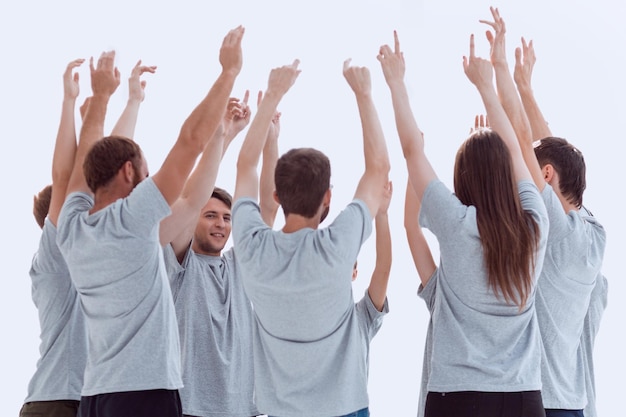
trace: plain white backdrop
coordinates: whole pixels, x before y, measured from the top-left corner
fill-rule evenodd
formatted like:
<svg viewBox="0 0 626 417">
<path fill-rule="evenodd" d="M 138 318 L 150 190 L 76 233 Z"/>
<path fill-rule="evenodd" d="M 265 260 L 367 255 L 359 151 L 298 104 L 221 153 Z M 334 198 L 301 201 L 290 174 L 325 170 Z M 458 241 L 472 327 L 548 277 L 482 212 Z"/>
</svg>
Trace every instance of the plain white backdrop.
<svg viewBox="0 0 626 417">
<path fill-rule="evenodd" d="M 2 48 L 0 111 L 3 140 L 0 181 L 4 197 L 1 208 L 2 252 L 6 284 L 0 309 L 1 348 L 0 415 L 17 415 L 38 357 L 39 331 L 36 310 L 30 298 L 29 266 L 41 233 L 32 216 L 32 196 L 51 180 L 50 166 L 62 100 L 62 73 L 69 60 L 99 55 L 104 50 L 115 49 L 123 81 L 109 106 L 106 130 L 110 130 L 126 102 L 129 71 L 139 58 L 147 65 L 158 65 L 157 73 L 144 76 L 148 83 L 135 138 L 144 149 L 151 171 L 155 173 L 172 145 L 186 116 L 204 96 L 219 72 L 218 49 L 226 32 L 240 24 L 245 25 L 244 66 L 232 94 L 238 96 L 265 88 L 270 69 L 300 59 L 302 73 L 280 105 L 282 130 L 279 138 L 281 153 L 293 147 L 313 146 L 328 154 L 332 164 L 333 199 L 330 219 L 351 200 L 363 167 L 361 130 L 355 100 L 341 73 L 343 60 L 352 58 L 353 65 L 370 67 L 375 100 L 389 147 L 395 193 L 390 208 L 394 260 L 388 294 L 391 311 L 372 344 L 369 380 L 370 408 L 373 416 L 412 416 L 416 414 L 424 339 L 429 313 L 416 295 L 419 280 L 408 251 L 402 224 L 406 169 L 396 133 L 390 97 L 376 55 L 381 44 L 393 42 L 393 29 L 398 31 L 407 63 L 406 79 L 415 116 L 426 137 L 426 151 L 441 179 L 451 187 L 453 156 L 482 107 L 478 94 L 462 72 L 462 56 L 468 53 L 469 33 L 477 34 L 477 54 L 487 57 L 488 48 L 479 19 L 490 19 L 489 5 L 498 6 L 507 24 L 507 49 L 510 66 L 521 35 L 534 40 L 537 58 L 533 81 L 536 96 L 554 134 L 567 138 L 585 154 L 588 172 L 585 202 L 607 229 L 608 241 L 603 270 L 609 281 L 609 303 L 596 344 L 598 406 L 601 416 L 617 415 L 622 403 L 624 365 L 623 333 L 626 308 L 620 297 L 625 291 L 620 261 L 626 241 L 619 203 L 623 202 L 624 121 L 626 84 L 623 74 L 626 57 L 626 3 L 608 1 L 554 0 L 491 3 L 484 0 L 367 0 L 298 2 L 286 1 L 193 2 L 125 1 L 92 2 L 35 0 L 31 2 L 6 1 L 0 5 L 0 44 Z M 362 295 L 374 265 L 374 236 L 365 243 L 359 258 L 359 278 L 354 285 L 355 298 Z M 233 191 L 236 157 L 244 131 L 227 152 L 220 169 L 218 185 Z M 82 64 L 80 102 L 90 93 L 88 64 Z M 280 213 L 276 226 L 282 226 Z"/>
</svg>

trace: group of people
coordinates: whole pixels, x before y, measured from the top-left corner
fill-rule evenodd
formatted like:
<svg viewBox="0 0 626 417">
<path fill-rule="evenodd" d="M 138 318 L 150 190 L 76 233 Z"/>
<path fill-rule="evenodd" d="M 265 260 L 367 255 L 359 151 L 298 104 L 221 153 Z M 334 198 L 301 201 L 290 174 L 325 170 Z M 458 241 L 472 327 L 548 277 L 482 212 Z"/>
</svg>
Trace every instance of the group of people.
<svg viewBox="0 0 626 417">
<path fill-rule="evenodd" d="M 114 52 L 104 52 L 96 63 L 90 60 L 91 94 L 80 108 L 82 123 L 77 142 L 74 116 L 80 83 L 75 69 L 85 61 L 71 61 L 64 74 L 64 99 L 52 166 L 52 184 L 35 197 L 34 214 L 43 231 L 30 273 L 41 326 L 41 356 L 20 416 L 130 416 L 369 416 L 368 379 L 369 346 L 389 309 L 386 295 L 392 256 L 388 211 L 392 193 L 386 142 L 372 97 L 369 69 L 344 62 L 343 74 L 355 96 L 361 120 L 365 168 L 351 203 L 326 227 L 321 227 L 331 204 L 330 161 L 314 148 L 294 148 L 279 157 L 280 101 L 299 77 L 299 61 L 271 70 L 266 91 L 258 94 L 256 115 L 252 118 L 248 91 L 242 99 L 230 97 L 242 64 L 243 26 L 227 33 L 218 55 L 222 70 L 207 94 L 183 123 L 178 137 L 158 171 L 150 177 L 143 153 L 133 137 L 145 85 L 142 76 L 157 69 L 138 62 L 130 74 L 128 104 L 108 137 L 103 130 L 108 102 L 120 83 Z M 553 137 L 533 97 L 530 81 L 535 58 L 531 42 L 517 49 L 514 77 L 510 74 L 505 52 L 505 25 L 496 8 L 486 37 L 491 46 L 490 61 L 475 56 L 473 35 L 463 69 L 482 97 L 487 117 L 477 116 L 474 130 L 456 153 L 453 193 L 437 176 L 424 153 L 424 138 L 414 118 L 404 80 L 405 61 L 396 32 L 393 46 L 382 45 L 377 57 L 390 90 L 397 129 L 408 172 L 404 219 L 409 246 L 421 284 L 418 292 L 430 311 L 418 412 L 421 416 L 583 416 L 595 416 L 592 348 L 606 300 L 606 281 L 600 273 L 605 242 L 604 229 L 582 204 L 586 170 L 581 152 L 565 140 Z M 355 303 L 350 282 L 356 278 L 358 250 L 372 232 L 375 223 L 376 264 L 365 294 Z M 239 153 L 234 197 L 215 185 L 221 159 L 234 137 L 248 127 Z M 440 263 L 436 265 L 421 228 L 426 227 L 439 239 Z M 280 231 L 271 227 L 280 206 L 286 219 Z M 232 229 L 234 246 L 224 251 Z"/>
</svg>

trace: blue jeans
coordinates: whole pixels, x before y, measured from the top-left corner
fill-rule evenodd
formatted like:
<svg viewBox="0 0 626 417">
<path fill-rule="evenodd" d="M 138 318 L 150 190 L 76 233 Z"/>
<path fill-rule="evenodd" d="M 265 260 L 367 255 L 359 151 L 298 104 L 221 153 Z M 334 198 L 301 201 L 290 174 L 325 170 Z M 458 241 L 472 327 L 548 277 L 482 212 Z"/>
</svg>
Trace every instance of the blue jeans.
<svg viewBox="0 0 626 417">
<path fill-rule="evenodd" d="M 546 413 L 546 417 L 584 417 L 583 410 L 575 410 L 553 409 L 546 409 L 545 411 Z"/>
<path fill-rule="evenodd" d="M 369 417 L 369 409 L 367 408 L 365 408 L 343 416 L 337 416 L 340 417 Z M 272 417 L 274 416 L 268 415 L 268 417 Z"/>
</svg>

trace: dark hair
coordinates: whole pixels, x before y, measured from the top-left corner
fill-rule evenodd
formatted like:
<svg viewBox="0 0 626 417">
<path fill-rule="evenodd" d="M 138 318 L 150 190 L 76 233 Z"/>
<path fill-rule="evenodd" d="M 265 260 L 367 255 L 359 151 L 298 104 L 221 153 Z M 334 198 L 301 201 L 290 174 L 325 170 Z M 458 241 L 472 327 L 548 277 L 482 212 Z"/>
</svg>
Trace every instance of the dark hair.
<svg viewBox="0 0 626 417">
<path fill-rule="evenodd" d="M 127 161 L 131 161 L 136 174 L 138 177 L 142 159 L 142 153 L 140 147 L 133 141 L 127 138 L 116 136 L 110 136 L 97 141 L 89 151 L 85 159 L 83 166 L 83 170 L 86 181 L 91 191 L 95 193 L 99 188 L 108 185 L 118 172 Z"/>
<path fill-rule="evenodd" d="M 507 302 L 513 302 L 522 309 L 531 293 L 536 252 L 539 238 L 539 229 L 531 214 L 523 210 L 519 196 L 517 184 L 515 180 L 510 152 L 501 138 L 496 132 L 483 129 L 472 134 L 462 145 L 457 152 L 454 171 L 454 181 L 455 193 L 462 203 L 476 208 L 477 224 L 490 286 L 497 295 L 502 294 Z"/>
<path fill-rule="evenodd" d="M 228 192 L 221 188 L 217 187 L 215 187 L 212 193 L 211 198 L 215 198 L 219 200 L 225 204 L 229 209 L 232 209 L 232 197 Z"/>
<path fill-rule="evenodd" d="M 327 157 L 320 151 L 310 148 L 297 148 L 289 151 L 278 159 L 275 170 L 275 182 L 276 192 L 285 216 L 289 214 L 295 214 L 310 218 L 315 216 L 322 202 L 324 195 L 330 186 L 330 163 Z"/>
<path fill-rule="evenodd" d="M 559 175 L 559 190 L 566 199 L 580 209 L 583 204 L 583 194 L 586 187 L 586 167 L 583 155 L 578 149 L 563 138 L 553 137 L 549 137 L 541 139 L 534 149 L 538 161 L 542 168 L 549 163 Z"/>
<path fill-rule="evenodd" d="M 33 214 L 36 220 L 38 225 L 43 228 L 45 220 L 48 214 L 51 200 L 52 186 L 47 184 L 38 194 L 34 196 L 33 210 Z"/>
</svg>

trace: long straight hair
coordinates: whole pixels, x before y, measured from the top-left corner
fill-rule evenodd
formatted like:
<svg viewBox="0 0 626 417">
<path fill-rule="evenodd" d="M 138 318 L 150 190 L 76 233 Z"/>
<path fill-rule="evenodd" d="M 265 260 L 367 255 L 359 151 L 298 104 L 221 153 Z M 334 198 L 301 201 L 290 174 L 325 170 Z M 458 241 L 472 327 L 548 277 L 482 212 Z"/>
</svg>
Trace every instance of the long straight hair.
<svg viewBox="0 0 626 417">
<path fill-rule="evenodd" d="M 503 295 L 506 302 L 516 304 L 521 311 L 525 306 L 532 289 L 535 260 L 539 239 L 539 228 L 531 214 L 523 210 L 513 172 L 511 155 L 500 136 L 496 132 L 489 130 L 480 130 L 471 135 L 461 146 L 457 152 L 454 171 L 454 183 L 455 193 L 462 203 L 476 208 L 477 224 L 488 277 L 488 283 L 497 296 Z"/>
</svg>

